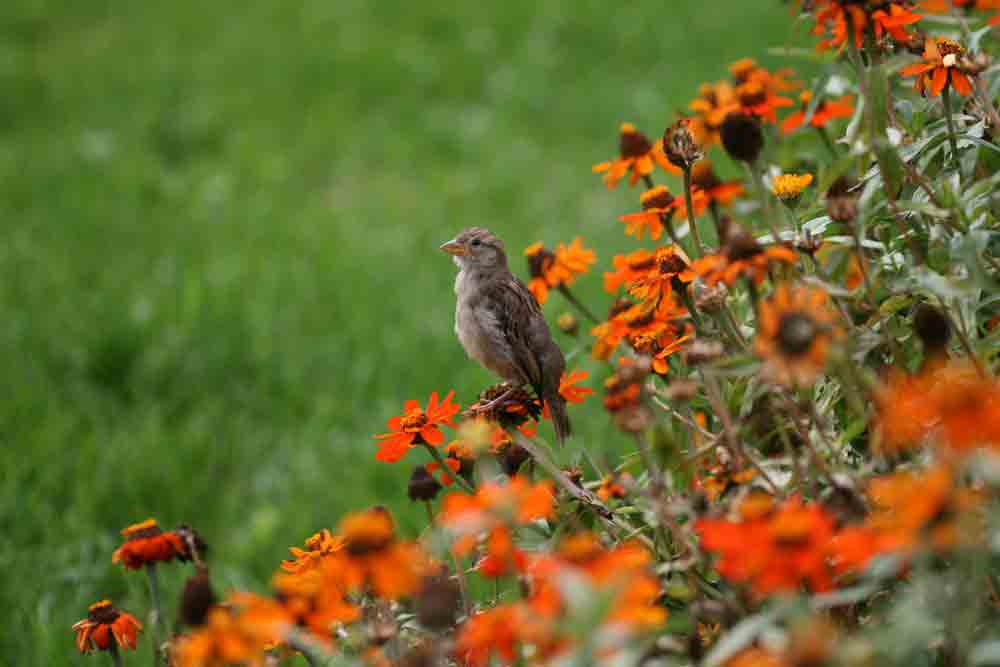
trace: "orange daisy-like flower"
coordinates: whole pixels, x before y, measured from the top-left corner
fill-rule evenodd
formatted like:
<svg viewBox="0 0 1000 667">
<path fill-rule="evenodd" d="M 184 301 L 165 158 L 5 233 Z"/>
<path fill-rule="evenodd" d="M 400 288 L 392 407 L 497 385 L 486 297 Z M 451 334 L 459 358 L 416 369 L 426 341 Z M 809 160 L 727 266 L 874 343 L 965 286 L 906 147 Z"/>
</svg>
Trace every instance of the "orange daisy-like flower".
<svg viewBox="0 0 1000 667">
<path fill-rule="evenodd" d="M 922 96 L 926 96 L 929 90 L 931 96 L 939 96 L 948 85 L 960 95 L 967 96 L 972 93 L 973 87 L 969 76 L 959 68 L 959 59 L 966 51 L 960 44 L 949 39 L 928 37 L 925 42 L 923 61 L 903 68 L 899 73 L 905 77 L 917 76 L 914 87 Z"/>
<path fill-rule="evenodd" d="M 71 627 L 76 634 L 76 646 L 81 653 L 88 653 L 94 650 L 112 651 L 120 648 L 133 651 L 136 647 L 136 638 L 142 627 L 138 620 L 130 614 L 116 609 L 109 600 L 103 600 L 89 606 L 87 618 L 79 621 Z"/>
<path fill-rule="evenodd" d="M 771 123 L 777 123 L 776 109 L 794 106 L 794 100 L 778 95 L 761 80 L 757 79 L 751 79 L 737 86 L 736 96 L 742 111 L 748 115 L 752 115 Z"/>
<path fill-rule="evenodd" d="M 722 576 L 734 582 L 747 584 L 756 596 L 763 597 L 779 592 L 795 592 L 805 585 L 817 593 L 833 589 L 833 572 L 827 558 L 827 546 L 834 532 L 834 520 L 826 510 L 815 504 L 808 505 L 795 495 L 776 508 L 768 496 L 753 494 L 741 503 L 739 520 L 701 519 L 694 524 L 704 548 L 718 554 L 720 558 L 716 566 Z"/>
<path fill-rule="evenodd" d="M 773 296 L 760 305 L 758 333 L 755 342 L 755 353 L 764 360 L 763 374 L 771 381 L 788 386 L 799 387 L 811 386 L 824 368 L 831 342 L 842 334 L 836 323 L 837 313 L 828 306 L 828 294 L 820 289 L 808 288 L 793 288 L 783 285 L 776 290 Z"/>
<path fill-rule="evenodd" d="M 578 237 L 568 246 L 560 242 L 554 252 L 547 250 L 540 241 L 525 248 L 524 254 L 528 259 L 530 279 L 528 287 L 540 305 L 545 305 L 549 290 L 564 286 L 571 286 L 578 276 L 587 272 L 590 266 L 596 262 L 596 256 L 593 251 L 582 246 L 582 240 Z"/>
<path fill-rule="evenodd" d="M 679 246 L 670 245 L 658 248 L 654 257 L 654 264 L 641 274 L 634 277 L 628 285 L 630 294 L 646 304 L 657 307 L 675 291 L 683 290 L 697 277 L 691 267 L 689 258 Z"/>
<path fill-rule="evenodd" d="M 687 207 L 684 195 L 673 196 L 667 188 L 661 185 L 652 188 L 644 192 L 639 198 L 643 209 L 641 212 L 632 213 L 620 216 L 619 220 L 626 223 L 626 234 L 641 240 L 644 230 L 648 229 L 651 240 L 658 240 L 662 235 L 664 228 L 664 221 L 668 221 L 676 214 L 683 218 L 687 217 Z M 693 190 L 692 195 L 695 217 L 703 214 L 709 202 L 705 194 L 699 190 Z"/>
<path fill-rule="evenodd" d="M 603 173 L 605 182 L 609 190 L 614 189 L 622 178 L 627 174 L 629 175 L 629 184 L 633 186 L 641 179 L 652 173 L 657 164 L 670 174 L 681 174 L 680 169 L 670 163 L 666 158 L 662 148 L 662 141 L 652 142 L 631 123 L 623 123 L 620 128 L 619 143 L 619 158 L 594 165 L 592 169 L 593 173 Z"/>
<path fill-rule="evenodd" d="M 165 562 L 176 559 L 188 560 L 187 548 L 182 538 L 174 531 L 162 531 L 154 518 L 150 519 L 131 525 L 122 530 L 121 534 L 127 541 L 112 554 L 112 563 L 120 562 L 128 569 L 140 569 L 146 565 L 158 562 Z"/>
<path fill-rule="evenodd" d="M 890 374 L 886 383 L 876 394 L 876 405 L 878 410 L 877 429 L 880 450 L 891 454 L 930 440 L 951 453 L 965 454 L 979 447 L 1000 447 L 1000 384 L 995 378 L 983 375 L 972 365 L 961 362 L 954 362 L 938 366 L 933 366 L 914 377 L 898 371 Z"/>
<path fill-rule="evenodd" d="M 627 255 L 615 255 L 611 261 L 615 271 L 604 273 L 604 287 L 607 292 L 613 294 L 619 290 L 623 285 L 629 285 L 639 279 L 655 266 L 657 253 L 643 249 L 639 249 Z"/>
<path fill-rule="evenodd" d="M 582 403 L 586 398 L 594 393 L 590 387 L 577 385 L 589 377 L 589 372 L 577 369 L 563 374 L 560 381 L 559 392 L 563 399 L 570 403 Z"/>
<path fill-rule="evenodd" d="M 344 539 L 339 536 L 334 536 L 329 529 L 324 529 L 307 539 L 305 543 L 306 549 L 291 546 L 289 550 L 294 558 L 290 560 L 281 561 L 281 569 L 292 574 L 298 573 L 315 568 L 324 559 L 340 551 L 344 545 Z"/>
<path fill-rule="evenodd" d="M 716 174 L 710 160 L 703 160 L 694 165 L 692 172 L 692 184 L 704 193 L 710 205 L 727 206 L 735 199 L 744 194 L 745 189 L 742 183 L 737 180 L 723 182 Z"/>
<path fill-rule="evenodd" d="M 767 276 L 770 265 L 774 263 L 794 264 L 798 257 L 796 252 L 784 244 L 775 244 L 765 247 L 761 246 L 750 234 L 740 228 L 729 231 L 722 253 L 706 256 L 693 262 L 691 268 L 695 273 L 703 278 L 708 285 L 714 285 L 720 282 L 730 286 L 740 279 L 745 277 L 757 284 L 762 283 Z"/>
<path fill-rule="evenodd" d="M 681 349 L 684 343 L 688 341 L 693 335 L 689 329 L 684 329 L 683 333 L 671 322 L 658 322 L 656 328 L 639 333 L 629 335 L 628 340 L 633 349 L 640 354 L 651 357 L 652 370 L 659 375 L 664 375 L 669 371 L 668 359 Z"/>
<path fill-rule="evenodd" d="M 713 84 L 702 84 L 699 88 L 698 97 L 689 103 L 689 107 L 695 114 L 690 127 L 700 145 L 705 148 L 720 143 L 720 131 L 727 114 L 739 110 L 740 105 L 737 99 L 734 86 L 727 81 L 720 81 Z"/>
<path fill-rule="evenodd" d="M 821 128 L 826 126 L 833 120 L 839 118 L 849 118 L 854 114 L 853 97 L 848 94 L 834 100 L 824 99 L 819 102 L 815 108 L 809 122 L 811 127 Z M 812 92 L 805 91 L 800 94 L 800 109 L 784 119 L 781 125 L 782 132 L 787 135 L 799 129 L 805 124 L 807 111 L 812 99 Z"/>
<path fill-rule="evenodd" d="M 232 610 L 224 607 L 217 607 L 210 610 L 205 625 L 188 635 L 181 636 L 173 641 L 171 649 L 171 661 L 178 667 L 224 667 L 237 664 L 249 667 L 262 667 L 265 663 L 265 650 L 270 642 L 262 638 L 260 631 L 242 620 L 240 616 Z"/>
<path fill-rule="evenodd" d="M 456 555 L 465 556 L 474 550 L 480 538 L 485 534 L 486 557 L 480 565 L 480 571 L 486 576 L 502 576 L 522 568 L 526 561 L 523 552 L 514 544 L 510 527 L 554 516 L 555 500 L 552 483 L 548 481 L 534 484 L 522 476 L 514 476 L 506 485 L 493 482 L 482 485 L 474 496 L 453 493 L 445 497 L 438 521 L 457 538 L 451 549 Z"/>
<path fill-rule="evenodd" d="M 422 578 L 430 566 L 429 561 L 418 544 L 397 540 L 393 519 L 385 509 L 377 507 L 364 512 L 349 514 L 341 521 L 338 532 L 344 539 L 344 554 L 346 558 L 343 564 L 331 563 L 331 567 L 338 567 L 350 590 L 370 589 L 374 594 L 387 599 L 394 599 L 412 594 L 419 589 Z"/>
<path fill-rule="evenodd" d="M 403 458 L 408 451 L 419 444 L 437 446 L 444 442 L 445 437 L 438 425 L 443 424 L 455 428 L 453 417 L 460 411 L 460 405 L 450 402 L 455 394 L 452 389 L 441 402 L 436 391 L 431 394 L 425 411 L 416 400 L 408 400 L 404 406 L 404 414 L 390 418 L 387 423 L 390 432 L 377 435 L 379 451 L 375 454 L 378 461 L 395 462 Z"/>
<path fill-rule="evenodd" d="M 631 475 L 625 473 L 621 474 L 609 474 L 604 476 L 596 493 L 597 497 L 603 501 L 607 502 L 612 499 L 622 499 L 626 497 L 628 493 L 627 485 L 632 482 Z"/>
<path fill-rule="evenodd" d="M 815 14 L 816 25 L 813 31 L 818 36 L 830 35 L 817 45 L 817 50 L 822 51 L 833 48 L 844 49 L 851 32 L 857 48 L 862 48 L 866 32 L 870 32 L 877 41 L 887 35 L 897 42 L 904 45 L 909 44 L 913 38 L 906 27 L 917 23 L 923 15 L 913 13 L 905 7 L 903 3 L 889 3 L 888 7 L 872 10 L 857 4 L 852 4 L 843 0 L 821 0 Z"/>
</svg>

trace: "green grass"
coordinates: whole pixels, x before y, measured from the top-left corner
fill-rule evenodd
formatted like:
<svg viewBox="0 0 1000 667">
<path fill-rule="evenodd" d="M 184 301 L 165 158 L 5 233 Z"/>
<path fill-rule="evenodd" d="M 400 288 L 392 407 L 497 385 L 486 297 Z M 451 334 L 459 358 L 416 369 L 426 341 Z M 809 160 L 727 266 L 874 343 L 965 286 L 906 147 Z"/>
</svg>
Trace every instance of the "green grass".
<svg viewBox="0 0 1000 667">
<path fill-rule="evenodd" d="M 656 133 L 693 94 L 699 81 L 724 76 L 726 63 L 785 41 L 791 20 L 782 5 L 736 0 L 711 6 L 696 1 L 607 3 L 590 0 L 418 3 L 329 0 L 248 3 L 9 0 L 0 4 L 0 343 L 6 354 L 0 416 L 0 601 L 7 614 L 0 638 L 0 664 L 79 665 L 69 626 L 102 596 L 138 612 L 146 610 L 144 580 L 109 563 L 121 526 L 152 515 L 168 526 L 187 520 L 211 542 L 216 586 L 263 588 L 286 548 L 353 509 L 385 502 L 416 532 L 420 515 L 407 509 L 403 486 L 411 464 L 375 465 L 371 437 L 406 400 L 455 387 L 464 403 L 491 378 L 466 359 L 452 334 L 453 267 L 436 247 L 466 225 L 485 225 L 503 236 L 521 273 L 520 249 L 538 238 L 551 244 L 582 234 L 604 263 L 629 246 L 614 217 L 636 205 L 635 192 L 607 193 L 588 166 L 615 153 L 617 123 L 629 119 Z M 600 456 L 619 439 L 596 409 L 581 420 L 574 458 L 583 442 Z M 580 295 L 603 310 L 599 272 L 580 282 Z M 180 586 L 181 567 L 166 572 L 168 591 Z M 546 310 L 553 316 L 564 308 L 556 296 Z"/>
</svg>

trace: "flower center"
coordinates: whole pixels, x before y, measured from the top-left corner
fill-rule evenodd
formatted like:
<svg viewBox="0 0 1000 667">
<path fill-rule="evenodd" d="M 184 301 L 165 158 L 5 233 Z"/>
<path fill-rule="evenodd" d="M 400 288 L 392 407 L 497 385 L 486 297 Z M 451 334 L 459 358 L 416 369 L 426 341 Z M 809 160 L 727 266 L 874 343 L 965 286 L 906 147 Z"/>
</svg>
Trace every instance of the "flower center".
<svg viewBox="0 0 1000 667">
<path fill-rule="evenodd" d="M 427 416 L 422 410 L 418 409 L 405 415 L 402 420 L 402 429 L 405 431 L 420 431 L 427 423 Z"/>
<path fill-rule="evenodd" d="M 680 256 L 673 252 L 667 252 L 658 257 L 658 266 L 661 274 L 676 274 L 682 272 L 687 268 L 687 264 Z"/>
<path fill-rule="evenodd" d="M 641 202 L 643 210 L 658 209 L 666 209 L 671 207 L 673 202 L 673 197 L 669 191 L 665 186 L 657 186 L 641 194 Z"/>
<path fill-rule="evenodd" d="M 819 330 L 816 322 L 809 316 L 800 312 L 790 312 L 781 317 L 779 326 L 778 337 L 779 345 L 782 351 L 791 356 L 799 356 L 805 354 L 810 348 Z"/>
<path fill-rule="evenodd" d="M 88 614 L 88 618 L 91 622 L 108 625 L 112 624 L 119 617 L 119 612 L 113 607 L 109 601 L 105 600 L 94 604 L 89 609 Z"/>
<path fill-rule="evenodd" d="M 620 136 L 620 153 L 622 158 L 634 158 L 639 157 L 648 153 L 652 150 L 652 143 L 640 132 L 632 128 L 627 127 L 622 129 Z"/>
<path fill-rule="evenodd" d="M 749 259 L 758 255 L 763 252 L 763 249 L 757 241 L 749 234 L 745 232 L 738 232 L 731 235 L 725 251 L 727 259 L 731 262 Z"/>
<path fill-rule="evenodd" d="M 639 251 L 628 258 L 628 267 L 633 270 L 642 270 L 651 268 L 655 261 L 655 256 L 645 251 Z"/>
<path fill-rule="evenodd" d="M 957 56 L 963 54 L 966 50 L 957 42 L 942 38 L 937 40 L 937 46 L 939 51 L 944 57 L 944 64 L 949 67 L 953 65 L 957 58 L 952 58 L 952 64 L 948 64 L 948 56 L 950 55 Z"/>
<path fill-rule="evenodd" d="M 765 102 L 767 98 L 766 91 L 761 83 L 754 81 L 750 81 L 740 86 L 738 90 L 738 95 L 741 105 L 749 107 L 756 106 Z"/>
<path fill-rule="evenodd" d="M 547 249 L 542 248 L 528 257 L 529 273 L 533 278 L 538 278 L 543 277 L 555 260 L 555 255 Z"/>
</svg>

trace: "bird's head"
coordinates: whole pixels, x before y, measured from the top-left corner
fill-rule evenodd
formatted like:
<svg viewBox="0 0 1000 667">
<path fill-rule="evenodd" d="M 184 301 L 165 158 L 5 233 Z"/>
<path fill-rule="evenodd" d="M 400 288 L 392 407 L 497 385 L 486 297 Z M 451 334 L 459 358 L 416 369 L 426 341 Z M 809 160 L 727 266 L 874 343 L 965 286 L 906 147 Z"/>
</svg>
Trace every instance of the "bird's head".
<svg viewBox="0 0 1000 667">
<path fill-rule="evenodd" d="M 439 246 L 442 250 L 452 255 L 456 264 L 462 269 L 477 269 L 482 270 L 506 267 L 506 257 L 503 243 L 498 238 L 485 228 L 473 227 L 463 231 L 453 239 Z"/>
</svg>

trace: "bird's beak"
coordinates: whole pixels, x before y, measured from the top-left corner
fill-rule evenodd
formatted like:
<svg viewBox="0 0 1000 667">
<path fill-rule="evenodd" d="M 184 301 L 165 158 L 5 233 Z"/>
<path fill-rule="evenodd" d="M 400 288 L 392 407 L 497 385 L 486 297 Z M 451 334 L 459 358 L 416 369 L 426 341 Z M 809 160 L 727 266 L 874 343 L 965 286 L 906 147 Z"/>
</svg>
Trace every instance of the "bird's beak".
<svg viewBox="0 0 1000 667">
<path fill-rule="evenodd" d="M 453 239 L 440 246 L 440 249 L 445 252 L 455 256 L 464 256 L 468 254 L 465 246 Z"/>
</svg>

